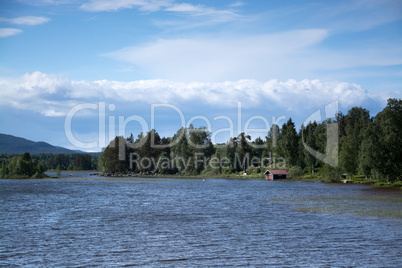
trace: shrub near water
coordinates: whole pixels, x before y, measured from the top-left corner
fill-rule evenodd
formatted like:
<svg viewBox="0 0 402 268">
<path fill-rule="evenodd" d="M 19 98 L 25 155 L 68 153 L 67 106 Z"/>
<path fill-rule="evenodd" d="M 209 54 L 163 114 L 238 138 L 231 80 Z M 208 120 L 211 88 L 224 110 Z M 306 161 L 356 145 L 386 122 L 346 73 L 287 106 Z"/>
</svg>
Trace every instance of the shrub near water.
<svg viewBox="0 0 402 268">
<path fill-rule="evenodd" d="M 294 179 L 300 179 L 303 175 L 304 174 L 302 169 L 300 168 L 302 167 L 296 166 L 292 166 L 289 170 L 289 178 Z"/>
<path fill-rule="evenodd" d="M 2 164 L 0 171 L 0 176 L 3 180 L 3 178 L 41 178 L 45 177 L 44 173 L 45 169 L 42 164 L 36 161 L 31 159 L 30 153 L 26 153 L 21 156 L 14 156 L 9 164 Z"/>
</svg>

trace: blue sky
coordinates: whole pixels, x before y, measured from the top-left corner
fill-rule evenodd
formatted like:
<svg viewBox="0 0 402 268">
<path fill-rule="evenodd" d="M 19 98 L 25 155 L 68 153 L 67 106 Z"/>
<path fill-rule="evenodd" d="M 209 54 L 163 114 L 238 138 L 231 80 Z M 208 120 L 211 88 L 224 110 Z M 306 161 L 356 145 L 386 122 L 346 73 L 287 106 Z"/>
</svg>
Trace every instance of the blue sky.
<svg viewBox="0 0 402 268">
<path fill-rule="evenodd" d="M 65 131 L 66 114 L 78 105 L 91 103 L 97 107 L 79 110 L 72 119 L 71 132 L 76 140 L 87 143 L 85 151 L 97 151 L 114 136 L 113 127 L 122 127 L 117 118 L 126 119 L 134 115 L 123 132 L 127 135 L 132 132 L 136 135 L 143 129 L 138 117 L 143 118 L 150 129 L 152 104 L 168 104 L 155 109 L 155 128 L 163 136 L 172 136 L 181 125 L 178 109 L 183 114 L 186 125 L 191 118 L 195 126 L 210 125 L 215 132 L 222 128 L 233 129 L 216 135 L 216 142 L 225 141 L 229 135 L 237 135 L 240 126 L 243 131 L 248 119 L 254 117 L 249 126 L 262 129 L 251 136 L 264 136 L 264 117 L 270 125 L 276 121 L 281 124 L 291 116 L 299 127 L 310 115 L 336 100 L 343 113 L 355 105 L 370 109 L 372 116 L 384 108 L 389 97 L 402 98 L 402 1 L 243 1 L 108 0 L 31 0 L 5 1 L 0 2 L 0 132 L 71 148 L 78 148 Z M 98 117 L 105 104 L 105 120 Z"/>
</svg>

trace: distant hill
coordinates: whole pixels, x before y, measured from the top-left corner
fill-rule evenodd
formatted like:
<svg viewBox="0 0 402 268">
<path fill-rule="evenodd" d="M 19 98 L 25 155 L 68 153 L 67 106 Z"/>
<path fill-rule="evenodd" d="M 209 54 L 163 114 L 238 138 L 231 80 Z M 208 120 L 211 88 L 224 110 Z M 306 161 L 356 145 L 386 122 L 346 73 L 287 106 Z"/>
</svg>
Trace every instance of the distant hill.
<svg viewBox="0 0 402 268">
<path fill-rule="evenodd" d="M 0 154 L 22 154 L 28 152 L 31 154 L 47 153 L 60 154 L 84 153 L 86 152 L 71 150 L 61 147 L 54 146 L 45 142 L 36 142 L 22 138 L 10 135 L 0 133 Z"/>
</svg>

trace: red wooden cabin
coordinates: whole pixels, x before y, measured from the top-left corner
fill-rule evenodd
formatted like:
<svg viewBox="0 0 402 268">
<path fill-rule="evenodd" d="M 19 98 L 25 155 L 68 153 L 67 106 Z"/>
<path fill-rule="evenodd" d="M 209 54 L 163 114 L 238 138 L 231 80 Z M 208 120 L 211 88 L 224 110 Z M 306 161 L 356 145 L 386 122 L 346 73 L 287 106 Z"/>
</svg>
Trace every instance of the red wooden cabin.
<svg viewBox="0 0 402 268">
<path fill-rule="evenodd" d="M 268 170 L 264 173 L 266 177 L 266 180 L 270 180 L 285 179 L 287 178 L 288 172 L 285 170 Z"/>
</svg>

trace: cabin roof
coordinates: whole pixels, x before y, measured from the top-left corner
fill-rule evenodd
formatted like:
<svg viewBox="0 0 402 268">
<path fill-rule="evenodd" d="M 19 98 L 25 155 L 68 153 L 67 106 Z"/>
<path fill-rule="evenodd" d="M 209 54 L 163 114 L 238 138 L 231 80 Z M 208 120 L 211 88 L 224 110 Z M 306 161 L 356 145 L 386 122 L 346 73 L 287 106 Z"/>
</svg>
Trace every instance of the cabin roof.
<svg viewBox="0 0 402 268">
<path fill-rule="evenodd" d="M 288 175 L 288 172 L 285 170 L 268 170 L 263 174 L 267 175 L 265 174 L 281 175 Z"/>
</svg>

